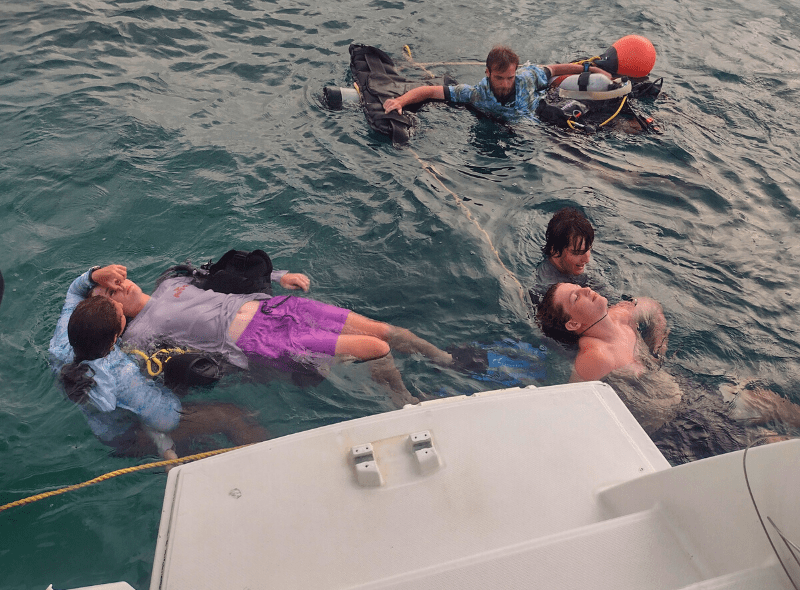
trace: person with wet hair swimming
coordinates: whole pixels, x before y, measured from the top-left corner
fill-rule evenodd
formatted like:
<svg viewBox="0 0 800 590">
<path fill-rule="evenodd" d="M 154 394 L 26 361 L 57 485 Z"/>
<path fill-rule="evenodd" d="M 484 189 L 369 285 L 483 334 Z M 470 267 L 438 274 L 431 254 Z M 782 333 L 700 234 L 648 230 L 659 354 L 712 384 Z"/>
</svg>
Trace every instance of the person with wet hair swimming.
<svg viewBox="0 0 800 590">
<path fill-rule="evenodd" d="M 503 121 L 514 122 L 520 119 L 536 119 L 538 106 L 544 103 L 543 99 L 551 81 L 559 76 L 577 74 L 584 72 L 584 66 L 580 64 L 553 64 L 545 66 L 539 66 L 527 64 L 520 66 L 519 56 L 507 46 L 498 45 L 491 50 L 486 59 L 486 77 L 476 85 L 459 84 L 454 86 L 419 86 L 396 98 L 386 100 L 383 105 L 386 113 L 397 111 L 401 114 L 406 106 L 429 100 L 446 101 L 455 104 L 466 104 L 487 115 Z M 589 72 L 602 74 L 611 79 L 611 74 L 599 68 L 591 66 Z"/>
<path fill-rule="evenodd" d="M 115 265 L 123 278 L 113 285 L 102 285 L 95 288 L 93 294 L 104 295 L 122 304 L 129 325 L 122 337 L 124 344 L 145 349 L 157 341 L 166 341 L 212 353 L 222 354 L 228 362 L 243 369 L 248 368 L 249 359 L 264 360 L 289 367 L 294 363 L 322 365 L 332 360 L 352 359 L 369 362 L 373 380 L 389 389 L 392 401 L 399 407 L 420 402 L 406 388 L 391 355 L 392 350 L 407 354 L 420 353 L 441 366 L 451 366 L 452 356 L 406 329 L 370 319 L 349 310 L 306 298 L 293 296 L 272 296 L 264 293 L 248 294 L 227 294 L 201 289 L 191 284 L 192 278 L 184 276 L 169 278 L 160 283 L 152 295 L 145 294 L 139 286 L 127 278 L 125 267 Z M 273 271 L 273 279 L 286 289 L 308 291 L 311 280 L 304 274 Z"/>
<path fill-rule="evenodd" d="M 69 399 L 78 405 L 94 434 L 105 444 L 113 448 L 115 454 L 138 456 L 156 452 L 165 458 L 177 458 L 176 450 L 196 436 L 221 432 L 234 444 L 247 444 L 268 438 L 267 432 L 242 410 L 230 404 L 183 404 L 170 390 L 142 375 L 138 364 L 120 349 L 117 342 L 127 323 L 122 305 L 106 297 L 87 297 L 95 286 L 118 286 L 125 278 L 124 267 L 113 265 L 102 269 L 94 268 L 75 279 L 69 288 L 64 305 L 49 347 L 51 365 L 58 374 Z"/>
<path fill-rule="evenodd" d="M 587 286 L 560 282 L 549 287 L 537 308 L 536 318 L 545 335 L 560 341 L 577 343 L 579 348 L 574 364 L 571 381 L 599 380 L 614 371 L 625 368 L 639 375 L 645 371 L 644 360 L 649 357 L 656 359 L 666 352 L 669 334 L 661 305 L 651 298 L 642 297 L 632 301 L 624 301 L 609 307 L 607 299 Z M 646 328 L 646 342 L 639 330 L 640 326 Z"/>
<path fill-rule="evenodd" d="M 574 362 L 570 381 L 604 380 L 614 388 L 649 435 L 672 421 L 679 413 L 679 405 L 689 387 L 697 389 L 699 385 L 666 371 L 662 364 L 668 345 L 669 331 L 661 304 L 651 298 L 643 297 L 609 306 L 607 299 L 590 288 L 568 283 L 557 283 L 549 288 L 538 307 L 536 319 L 545 335 L 565 343 L 577 343 L 578 349 Z M 750 424 L 762 424 L 773 420 L 794 427 L 800 427 L 800 407 L 770 390 L 762 387 L 740 387 L 731 392 L 735 394 L 730 404 L 720 410 L 707 411 L 706 420 L 713 415 L 721 420 L 731 418 Z M 721 407 L 726 388 L 721 388 L 717 406 Z M 684 415 L 688 408 L 682 407 L 680 411 Z M 705 431 L 715 430 L 704 425 Z"/>
<path fill-rule="evenodd" d="M 582 287 L 589 286 L 594 290 L 605 294 L 609 289 L 601 280 L 592 273 L 588 273 L 586 268 L 591 259 L 591 252 L 595 236 L 595 232 L 591 223 L 581 211 L 572 207 L 565 207 L 556 212 L 548 223 L 545 234 L 545 242 L 542 248 L 543 259 L 536 268 L 532 287 L 529 292 L 532 302 L 536 305 L 550 286 L 559 282 L 567 282 L 576 284 Z"/>
</svg>

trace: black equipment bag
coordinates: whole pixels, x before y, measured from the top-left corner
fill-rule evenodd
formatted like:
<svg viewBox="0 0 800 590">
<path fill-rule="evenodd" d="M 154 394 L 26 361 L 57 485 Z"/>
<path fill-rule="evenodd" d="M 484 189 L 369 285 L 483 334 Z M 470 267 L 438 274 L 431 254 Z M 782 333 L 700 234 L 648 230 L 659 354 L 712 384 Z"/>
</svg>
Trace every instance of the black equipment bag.
<svg viewBox="0 0 800 590">
<path fill-rule="evenodd" d="M 271 275 L 273 267 L 270 257 L 262 250 L 257 249 L 251 252 L 235 250 L 230 250 L 215 263 L 209 262 L 201 266 L 201 269 L 207 271 L 207 275 L 196 274 L 194 284 L 201 289 L 230 294 L 271 293 Z"/>
<path fill-rule="evenodd" d="M 414 88 L 426 85 L 453 85 L 457 82 L 448 76 L 436 80 L 422 81 L 408 80 L 397 73 L 393 60 L 384 52 L 374 47 L 361 44 L 351 44 L 348 49 L 351 56 L 350 69 L 360 91 L 361 102 L 367 121 L 371 128 L 380 133 L 390 136 L 395 144 L 407 143 L 415 122 L 409 113 L 417 110 L 422 104 L 411 105 L 403 109 L 403 115 L 397 112 L 385 113 L 383 104 L 387 99 L 396 98 Z"/>
</svg>

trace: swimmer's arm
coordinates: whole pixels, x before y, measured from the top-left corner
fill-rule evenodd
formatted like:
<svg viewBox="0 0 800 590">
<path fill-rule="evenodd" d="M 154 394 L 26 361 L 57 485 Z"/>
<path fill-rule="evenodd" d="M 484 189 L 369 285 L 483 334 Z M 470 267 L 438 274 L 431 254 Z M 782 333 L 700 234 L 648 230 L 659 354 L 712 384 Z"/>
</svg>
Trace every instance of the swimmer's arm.
<svg viewBox="0 0 800 590">
<path fill-rule="evenodd" d="M 445 100 L 444 86 L 421 86 L 411 90 L 404 94 L 396 98 L 386 100 L 383 104 L 385 113 L 389 113 L 394 110 L 397 110 L 399 114 L 402 114 L 403 108 L 410 104 L 414 104 L 428 100 Z"/>
<path fill-rule="evenodd" d="M 146 427 L 143 430 L 155 445 L 160 456 L 165 460 L 171 460 L 178 459 L 178 456 L 175 450 L 175 443 L 169 436 L 164 433 L 150 429 Z M 165 467 L 165 471 L 168 472 L 176 465 L 170 465 Z"/>
<path fill-rule="evenodd" d="M 570 383 L 579 382 L 600 380 L 611 372 L 614 368 L 612 359 L 600 350 L 595 349 L 578 352 L 570 379 Z"/>
<path fill-rule="evenodd" d="M 647 297 L 641 297 L 636 300 L 636 304 L 633 311 L 633 318 L 635 322 L 641 326 L 644 325 L 646 330 L 644 337 L 646 343 L 655 357 L 659 357 L 666 353 L 668 345 L 668 341 L 669 331 L 662 307 L 657 301 Z"/>
<path fill-rule="evenodd" d="M 584 69 L 583 64 L 552 64 L 550 65 L 544 66 L 550 73 L 550 79 L 565 75 L 569 75 L 582 73 Z M 590 66 L 589 71 L 591 73 L 597 73 L 602 74 L 611 79 L 614 77 L 608 72 L 600 68 L 594 66 Z"/>
<path fill-rule="evenodd" d="M 301 273 L 285 273 L 280 279 L 280 284 L 283 288 L 292 290 L 301 289 L 305 292 L 308 292 L 310 285 L 310 278 Z"/>
</svg>

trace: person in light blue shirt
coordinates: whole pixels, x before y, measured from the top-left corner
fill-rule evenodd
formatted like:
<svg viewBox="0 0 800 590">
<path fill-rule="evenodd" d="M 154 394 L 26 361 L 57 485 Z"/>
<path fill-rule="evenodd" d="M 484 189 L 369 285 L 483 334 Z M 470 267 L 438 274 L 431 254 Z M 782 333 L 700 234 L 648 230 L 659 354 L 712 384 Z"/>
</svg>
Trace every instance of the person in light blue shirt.
<svg viewBox="0 0 800 590">
<path fill-rule="evenodd" d="M 112 265 L 104 268 L 95 267 L 75 279 L 69 288 L 64 305 L 49 347 L 51 367 L 59 376 L 68 398 L 79 406 L 94 434 L 119 455 L 151 454 L 154 449 L 165 458 L 177 458 L 175 443 L 181 444 L 200 434 L 223 433 L 235 444 L 245 444 L 267 439 L 266 431 L 235 406 L 228 404 L 183 404 L 169 389 L 145 377 L 134 360 L 119 348 L 117 340 L 127 324 L 121 305 L 103 296 L 89 297 L 91 290 L 99 285 L 110 287 L 119 285 L 125 278 L 124 267 Z"/>
<path fill-rule="evenodd" d="M 538 120 L 536 114 L 537 108 L 544 97 L 551 80 L 564 75 L 578 74 L 584 71 L 584 66 L 580 64 L 556 64 L 541 66 L 526 64 L 519 67 L 519 57 L 509 47 L 497 46 L 491 50 L 486 61 L 486 77 L 475 86 L 464 84 L 452 86 L 420 86 L 394 99 L 389 99 L 384 102 L 384 111 L 388 113 L 395 110 L 402 114 L 403 107 L 428 100 L 445 100 L 454 104 L 466 104 L 487 115 L 502 121 L 513 123 L 522 119 Z M 593 66 L 588 71 L 594 73 L 601 73 L 610 79 L 612 74 Z"/>
</svg>

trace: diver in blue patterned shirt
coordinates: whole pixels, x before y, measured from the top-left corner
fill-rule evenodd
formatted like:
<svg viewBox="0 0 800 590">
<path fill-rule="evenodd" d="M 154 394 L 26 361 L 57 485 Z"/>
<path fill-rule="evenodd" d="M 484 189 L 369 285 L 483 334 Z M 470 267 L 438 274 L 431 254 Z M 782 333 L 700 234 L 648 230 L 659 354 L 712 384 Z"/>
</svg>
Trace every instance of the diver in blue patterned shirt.
<svg viewBox="0 0 800 590">
<path fill-rule="evenodd" d="M 537 120 L 536 111 L 540 101 L 545 95 L 551 80 L 560 76 L 582 73 L 585 67 L 580 64 L 556 64 L 541 66 L 526 64 L 519 68 L 519 57 L 509 47 L 495 46 L 486 58 L 486 77 L 474 86 L 463 84 L 452 86 L 421 86 L 413 89 L 397 98 L 385 100 L 384 109 L 386 113 L 397 110 L 401 115 L 404 107 L 428 100 L 442 100 L 457 104 L 467 104 L 487 115 L 506 122 L 514 122 L 520 119 L 528 119 Z M 603 74 L 611 79 L 611 74 L 599 68 L 591 66 L 589 72 Z"/>
</svg>

